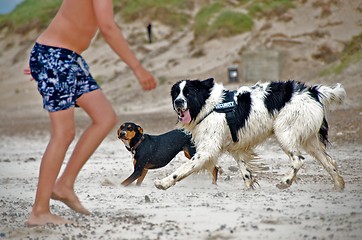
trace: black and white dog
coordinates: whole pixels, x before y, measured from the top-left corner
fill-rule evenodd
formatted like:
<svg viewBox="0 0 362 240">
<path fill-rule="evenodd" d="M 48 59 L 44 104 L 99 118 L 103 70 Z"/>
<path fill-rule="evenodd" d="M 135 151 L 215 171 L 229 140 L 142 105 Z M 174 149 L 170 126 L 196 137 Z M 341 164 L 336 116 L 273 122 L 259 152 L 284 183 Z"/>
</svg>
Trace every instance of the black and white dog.
<svg viewBox="0 0 362 240">
<path fill-rule="evenodd" d="M 292 169 L 281 180 L 277 187 L 281 189 L 289 187 L 296 178 L 296 174 L 303 164 L 301 151 L 304 150 L 319 161 L 333 178 L 335 190 L 344 190 L 344 181 L 338 172 L 336 163 L 326 152 L 326 146 L 328 142 L 328 124 L 325 115 L 329 105 L 342 103 L 347 94 L 340 83 L 333 87 L 318 85 L 308 86 L 302 83 L 294 81 L 258 83 L 253 86 L 244 86 L 233 92 L 228 90 L 211 78 L 202 81 L 198 80 L 185 80 L 177 82 L 171 89 L 171 93 L 174 109 L 178 114 L 181 125 L 192 134 L 197 151 L 192 159 L 181 166 L 173 173 L 164 179 L 155 181 L 155 187 L 162 189 L 167 189 L 182 179 L 199 170 L 217 165 L 217 160 L 222 153 L 227 152 L 232 155 L 238 164 L 243 179 L 247 188 L 254 187 L 256 182 L 248 165 L 255 155 L 254 148 L 269 137 L 274 135 L 280 146 L 289 157 Z"/>
</svg>

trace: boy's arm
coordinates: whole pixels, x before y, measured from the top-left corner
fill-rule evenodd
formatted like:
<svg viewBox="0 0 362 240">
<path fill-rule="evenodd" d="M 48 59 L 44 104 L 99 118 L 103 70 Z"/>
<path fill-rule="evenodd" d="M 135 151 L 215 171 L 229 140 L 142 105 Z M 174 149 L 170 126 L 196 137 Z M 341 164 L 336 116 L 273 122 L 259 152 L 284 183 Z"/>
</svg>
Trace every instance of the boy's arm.
<svg viewBox="0 0 362 240">
<path fill-rule="evenodd" d="M 105 40 L 118 56 L 131 68 L 138 79 L 140 83 L 144 90 L 150 90 L 156 87 L 156 82 L 154 78 L 142 65 L 131 50 L 120 29 L 114 21 L 113 4 L 113 0 L 93 0 L 93 4 L 96 17 L 99 29 L 101 33 Z"/>
</svg>

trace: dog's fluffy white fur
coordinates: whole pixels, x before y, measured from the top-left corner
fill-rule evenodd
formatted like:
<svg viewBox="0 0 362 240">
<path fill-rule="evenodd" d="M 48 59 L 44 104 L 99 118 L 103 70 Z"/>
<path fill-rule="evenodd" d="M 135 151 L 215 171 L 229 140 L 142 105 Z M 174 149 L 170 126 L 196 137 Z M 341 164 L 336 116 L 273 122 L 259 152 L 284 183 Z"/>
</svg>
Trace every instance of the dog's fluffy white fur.
<svg viewBox="0 0 362 240">
<path fill-rule="evenodd" d="M 226 118 L 225 113 L 215 111 L 215 107 L 223 102 L 227 91 L 222 84 L 217 84 L 213 79 L 201 80 L 184 80 L 177 83 L 172 87 L 171 92 L 174 110 L 179 114 L 180 124 L 191 133 L 197 149 L 197 154 L 188 162 L 184 164 L 168 177 L 155 181 L 155 187 L 162 189 L 167 189 L 178 181 L 201 169 L 211 170 L 217 163 L 219 157 L 226 152 L 232 155 L 238 164 L 241 175 L 245 182 L 247 188 L 254 187 L 256 180 L 247 164 L 255 157 L 254 148 L 269 137 L 274 135 L 280 146 L 288 156 L 291 162 L 291 171 L 286 174 L 277 185 L 280 189 L 289 187 L 295 179 L 298 171 L 302 167 L 304 157 L 300 154 L 303 149 L 320 162 L 332 177 L 334 182 L 334 188 L 341 191 L 344 187 L 344 181 L 338 172 L 335 161 L 326 152 L 326 147 L 328 140 L 328 125 L 325 114 L 330 104 L 338 104 L 342 103 L 346 95 L 344 88 L 339 84 L 332 87 L 320 85 L 307 86 L 303 83 L 293 81 L 258 83 L 253 86 L 242 86 L 234 93 L 233 98 L 236 104 L 235 112 L 238 141 L 233 141 Z"/>
</svg>

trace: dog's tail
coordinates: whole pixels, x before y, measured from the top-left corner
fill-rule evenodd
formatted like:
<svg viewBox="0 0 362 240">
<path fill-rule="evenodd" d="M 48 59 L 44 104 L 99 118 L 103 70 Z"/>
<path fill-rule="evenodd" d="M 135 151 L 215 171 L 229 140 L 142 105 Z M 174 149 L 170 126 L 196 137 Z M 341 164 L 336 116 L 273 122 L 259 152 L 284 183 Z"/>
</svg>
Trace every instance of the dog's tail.
<svg viewBox="0 0 362 240">
<path fill-rule="evenodd" d="M 326 107 L 330 106 L 328 105 L 338 104 L 342 104 L 344 100 L 346 97 L 346 92 L 342 85 L 339 83 L 332 87 L 322 85 L 316 86 L 316 90 L 318 91 L 318 98 L 321 103 Z"/>
</svg>

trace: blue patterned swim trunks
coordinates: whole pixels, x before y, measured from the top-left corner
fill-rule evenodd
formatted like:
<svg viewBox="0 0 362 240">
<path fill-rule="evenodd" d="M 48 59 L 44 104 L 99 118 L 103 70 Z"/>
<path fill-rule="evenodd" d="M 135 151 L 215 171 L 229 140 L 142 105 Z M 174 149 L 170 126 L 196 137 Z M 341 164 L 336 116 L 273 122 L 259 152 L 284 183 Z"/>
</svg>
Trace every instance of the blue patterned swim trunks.
<svg viewBox="0 0 362 240">
<path fill-rule="evenodd" d="M 39 92 L 43 98 L 43 107 L 50 112 L 64 110 L 76 105 L 76 100 L 84 94 L 100 88 L 95 80 L 94 80 L 89 71 L 89 67 L 83 58 L 75 52 L 67 49 L 43 45 L 36 42 L 30 54 L 30 62 L 29 64 L 32 76 L 37 82 Z"/>
</svg>

